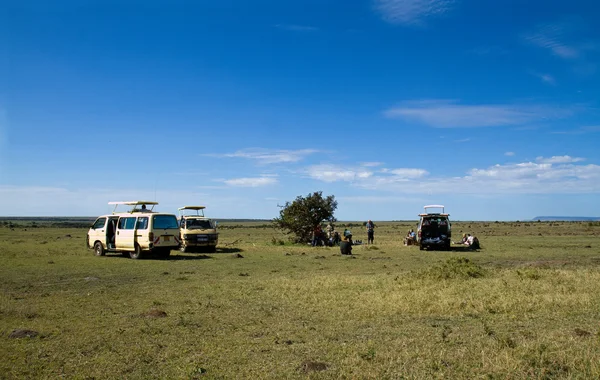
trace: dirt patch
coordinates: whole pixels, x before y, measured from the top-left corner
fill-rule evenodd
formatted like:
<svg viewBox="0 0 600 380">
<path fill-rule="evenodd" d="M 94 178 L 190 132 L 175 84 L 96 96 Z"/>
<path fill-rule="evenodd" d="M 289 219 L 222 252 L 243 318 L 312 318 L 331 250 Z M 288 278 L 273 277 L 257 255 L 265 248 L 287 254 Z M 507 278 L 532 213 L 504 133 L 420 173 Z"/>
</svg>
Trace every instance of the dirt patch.
<svg viewBox="0 0 600 380">
<path fill-rule="evenodd" d="M 243 258 L 245 257 L 238 253 L 235 254 L 234 255 L 233 253 L 232 258 Z"/>
<path fill-rule="evenodd" d="M 10 333 L 8 337 L 11 338 L 15 339 L 24 338 L 31 338 L 35 337 L 39 335 L 39 332 L 33 330 L 25 329 L 15 329 Z"/>
<path fill-rule="evenodd" d="M 305 373 L 320 371 L 322 371 L 326 370 L 329 366 L 329 364 L 323 362 L 305 361 L 300 365 L 299 370 Z"/>
<path fill-rule="evenodd" d="M 167 317 L 167 313 L 165 311 L 158 309 L 151 309 L 151 310 L 141 315 L 142 317 L 151 318 L 163 318 Z"/>
</svg>

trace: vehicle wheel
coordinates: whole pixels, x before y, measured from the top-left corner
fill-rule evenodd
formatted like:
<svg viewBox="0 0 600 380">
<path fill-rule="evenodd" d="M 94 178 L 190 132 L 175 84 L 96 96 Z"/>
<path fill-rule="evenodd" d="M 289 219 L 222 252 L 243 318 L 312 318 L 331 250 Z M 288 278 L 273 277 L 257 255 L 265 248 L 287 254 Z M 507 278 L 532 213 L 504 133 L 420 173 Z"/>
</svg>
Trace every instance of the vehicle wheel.
<svg viewBox="0 0 600 380">
<path fill-rule="evenodd" d="M 420 250 L 424 250 L 424 246 L 420 244 L 419 247 Z"/>
<path fill-rule="evenodd" d="M 94 254 L 97 256 L 103 256 L 105 255 L 105 251 L 101 242 L 96 242 L 94 246 Z"/>
<path fill-rule="evenodd" d="M 216 251 L 216 246 L 210 246 L 208 247 L 207 248 L 207 252 L 210 253 L 215 253 Z"/>
<path fill-rule="evenodd" d="M 182 244 L 179 248 L 179 251 L 183 253 L 186 253 L 188 251 L 188 247 L 183 245 Z"/>
<path fill-rule="evenodd" d="M 142 255 L 142 250 L 138 243 L 135 246 L 135 251 L 131 252 L 129 252 L 129 255 L 131 259 L 140 259 Z"/>
</svg>

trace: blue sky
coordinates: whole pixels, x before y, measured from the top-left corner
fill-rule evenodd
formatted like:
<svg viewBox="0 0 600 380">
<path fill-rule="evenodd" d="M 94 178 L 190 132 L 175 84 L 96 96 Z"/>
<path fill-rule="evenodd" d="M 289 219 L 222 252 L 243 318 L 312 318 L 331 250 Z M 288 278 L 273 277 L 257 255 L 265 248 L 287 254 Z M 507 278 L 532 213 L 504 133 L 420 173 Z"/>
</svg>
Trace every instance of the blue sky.
<svg viewBox="0 0 600 380">
<path fill-rule="evenodd" d="M 415 219 L 424 204 L 442 203 L 455 220 L 522 220 L 541 215 L 600 216 L 600 27 L 596 19 L 600 9 L 598 1 L 515 1 L 443 0 L 169 1 L 19 1 L 4 1 L 0 31 L 0 216 L 94 216 L 109 211 L 107 201 L 146 199 L 160 201 L 159 210 L 175 212 L 182 205 L 205 204 L 209 216 L 225 218 L 271 218 L 278 215 L 278 205 L 315 191 L 335 195 L 339 202 L 336 216 L 342 220 L 382 220 Z"/>
</svg>

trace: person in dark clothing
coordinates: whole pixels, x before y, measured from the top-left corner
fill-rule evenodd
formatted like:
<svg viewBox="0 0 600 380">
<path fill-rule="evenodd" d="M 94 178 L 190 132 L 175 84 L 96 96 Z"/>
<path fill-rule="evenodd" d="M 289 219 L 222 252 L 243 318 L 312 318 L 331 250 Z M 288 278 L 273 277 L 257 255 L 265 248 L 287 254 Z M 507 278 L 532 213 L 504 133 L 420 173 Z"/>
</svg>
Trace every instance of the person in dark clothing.
<svg viewBox="0 0 600 380">
<path fill-rule="evenodd" d="M 367 243 L 368 244 L 373 244 L 374 240 L 374 223 L 370 220 L 368 220 L 366 224 L 366 228 L 368 236 Z"/>
<path fill-rule="evenodd" d="M 351 255 L 352 253 L 352 247 L 353 243 L 352 240 L 352 235 L 350 234 L 346 234 L 340 244 L 340 251 L 342 255 Z"/>
</svg>

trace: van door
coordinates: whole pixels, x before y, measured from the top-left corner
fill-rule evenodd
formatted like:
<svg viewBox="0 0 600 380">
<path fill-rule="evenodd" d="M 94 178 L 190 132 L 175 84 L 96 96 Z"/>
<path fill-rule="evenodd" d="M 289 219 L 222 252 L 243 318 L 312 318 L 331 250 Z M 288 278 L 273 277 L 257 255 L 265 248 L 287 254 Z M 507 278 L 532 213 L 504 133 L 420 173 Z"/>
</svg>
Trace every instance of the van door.
<svg viewBox="0 0 600 380">
<path fill-rule="evenodd" d="M 117 226 L 116 239 L 116 245 L 117 249 L 128 250 L 133 250 L 135 246 L 135 226 L 137 217 L 132 216 L 130 217 L 121 217 L 118 222 Z"/>
<path fill-rule="evenodd" d="M 89 248 L 93 247 L 94 243 L 98 241 L 102 242 L 104 247 L 106 247 L 106 228 L 105 228 L 107 217 L 99 217 L 94 223 L 91 227 L 88 233 L 88 242 Z"/>
</svg>

